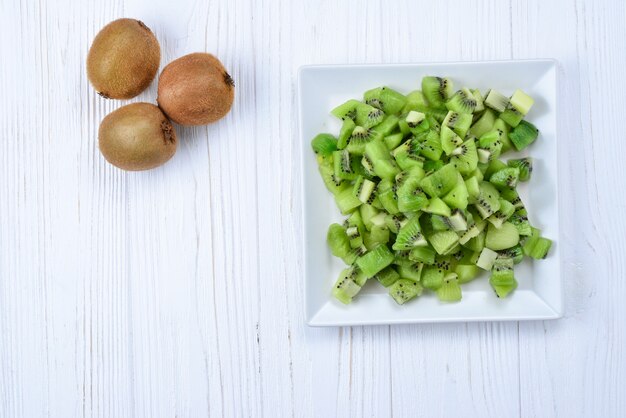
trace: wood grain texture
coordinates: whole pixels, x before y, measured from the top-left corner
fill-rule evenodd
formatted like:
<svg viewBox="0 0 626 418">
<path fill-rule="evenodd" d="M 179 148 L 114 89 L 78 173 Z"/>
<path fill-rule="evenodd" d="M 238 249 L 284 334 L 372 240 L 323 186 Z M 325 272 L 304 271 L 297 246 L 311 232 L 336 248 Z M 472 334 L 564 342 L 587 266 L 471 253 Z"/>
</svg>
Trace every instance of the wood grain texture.
<svg viewBox="0 0 626 418">
<path fill-rule="evenodd" d="M 626 204 L 616 191 L 626 188 L 619 114 L 626 105 L 619 78 L 626 61 L 626 5 L 618 0 L 414 2 L 220 0 L 51 2 L 25 0 L 0 2 L 0 286 L 0 417 L 158 417 L 162 416 L 261 417 L 626 417 L 626 329 L 624 244 L 626 224 L 620 215 Z M 304 325 L 301 267 L 301 198 L 295 91 L 296 70 L 302 64 L 479 60 L 554 57 L 560 62 L 559 138 L 562 143 L 561 187 L 563 269 L 566 280 L 566 314 L 562 321 L 395 326 L 312 329 Z M 145 173 L 124 173 L 107 164 L 96 148 L 99 120 L 122 103 L 99 98 L 87 82 L 84 69 L 86 52 L 97 31 L 109 21 L 122 16 L 139 18 L 152 28 L 162 44 L 162 65 L 188 52 L 209 51 L 220 57 L 237 84 L 234 109 L 222 122 L 206 127 L 177 129 L 182 140 L 176 156 L 164 167 Z M 154 84 L 134 101 L 155 101 Z"/>
</svg>

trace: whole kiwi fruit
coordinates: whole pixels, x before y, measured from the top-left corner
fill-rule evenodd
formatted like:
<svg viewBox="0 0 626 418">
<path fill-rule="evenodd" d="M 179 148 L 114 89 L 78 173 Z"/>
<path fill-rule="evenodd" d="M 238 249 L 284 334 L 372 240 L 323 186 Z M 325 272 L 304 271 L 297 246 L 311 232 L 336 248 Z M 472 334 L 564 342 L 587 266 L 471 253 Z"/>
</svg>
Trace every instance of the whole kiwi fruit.
<svg viewBox="0 0 626 418">
<path fill-rule="evenodd" d="M 89 80 L 99 94 L 105 98 L 128 99 L 136 96 L 147 88 L 154 78 L 158 70 L 160 62 L 160 46 L 152 31 L 142 22 L 134 19 L 122 18 L 114 21 L 105 26 L 96 36 L 89 50 L 87 61 L 87 72 Z"/>
<path fill-rule="evenodd" d="M 234 82 L 220 61 L 212 55 L 207 53 L 193 53 L 174 60 L 164 68 L 159 78 L 157 103 L 172 121 L 182 125 L 202 125 L 217 121 L 230 111 L 234 98 Z"/>
<path fill-rule="evenodd" d="M 169 120 L 157 106 L 149 103 L 134 103 L 122 107 L 110 113 L 102 121 L 99 128 L 99 148 L 106 160 L 119 168 L 130 171 L 147 170 L 161 165 L 168 161 L 175 153 L 177 145 L 177 140 L 174 128 Z"/>
</svg>

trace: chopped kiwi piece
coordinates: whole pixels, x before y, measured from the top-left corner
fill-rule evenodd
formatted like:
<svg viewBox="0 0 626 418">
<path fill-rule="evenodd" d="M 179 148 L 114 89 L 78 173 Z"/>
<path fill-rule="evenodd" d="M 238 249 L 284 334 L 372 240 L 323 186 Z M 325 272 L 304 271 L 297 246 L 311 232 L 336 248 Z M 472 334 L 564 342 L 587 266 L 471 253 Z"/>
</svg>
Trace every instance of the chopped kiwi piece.
<svg viewBox="0 0 626 418">
<path fill-rule="evenodd" d="M 535 100 L 518 89 L 509 98 L 492 88 L 483 96 L 478 88 L 464 87 L 454 92 L 451 79 L 429 76 L 423 78 L 421 88 L 406 95 L 388 87 L 376 87 L 364 93 L 363 101 L 349 100 L 330 111 L 343 122 L 336 138 L 332 133 L 319 133 L 311 142 L 323 183 L 334 197 L 338 208 L 347 218 L 344 222 L 331 224 L 325 236 L 331 253 L 349 266 L 341 272 L 331 293 L 342 303 L 350 304 L 370 277 L 388 289 L 389 294 L 400 306 L 427 291 L 432 292 L 443 302 L 459 301 L 462 297 L 461 286 L 477 277 L 484 270 L 490 271 L 490 283 L 498 298 L 508 297 L 517 286 L 513 267 L 526 258 L 540 260 L 548 255 L 553 242 L 530 225 L 527 212 L 516 188 L 519 182 L 530 181 L 533 166 L 531 157 L 506 158 L 506 152 L 527 149 L 539 136 L 538 128 L 524 120 Z"/>
<path fill-rule="evenodd" d="M 356 111 L 355 122 L 356 124 L 365 128 L 371 128 L 381 123 L 385 117 L 384 111 L 364 103 L 358 103 L 356 106 Z"/>
<path fill-rule="evenodd" d="M 447 222 L 450 227 L 453 231 L 466 231 L 468 226 L 468 222 L 464 212 L 456 208 L 452 213 L 450 217 L 447 218 Z"/>
<path fill-rule="evenodd" d="M 550 249 L 552 245 L 552 241 L 549 239 L 543 237 L 539 237 L 535 243 L 532 249 L 529 250 L 528 253 L 529 256 L 535 259 L 541 259 L 546 258 L 547 254 Z"/>
<path fill-rule="evenodd" d="M 471 281 L 477 277 L 480 273 L 480 269 L 474 264 L 458 264 L 455 268 L 455 272 L 458 278 L 458 283 L 461 284 L 467 283 Z"/>
<path fill-rule="evenodd" d="M 330 156 L 333 152 L 337 150 L 337 140 L 332 134 L 323 133 L 318 135 L 311 141 L 311 145 L 315 153 L 321 155 L 326 156 Z"/>
<path fill-rule="evenodd" d="M 450 161 L 460 174 L 466 175 L 472 172 L 477 168 L 478 160 L 477 148 L 474 139 L 469 138 L 458 147 L 454 149 L 451 153 Z"/>
<path fill-rule="evenodd" d="M 520 113 L 525 117 L 534 103 L 534 99 L 519 89 L 514 92 L 509 101 L 510 106 Z"/>
<path fill-rule="evenodd" d="M 399 231 L 408 221 L 402 214 L 394 215 L 388 213 L 385 217 L 385 224 L 392 233 L 397 234 Z"/>
<path fill-rule="evenodd" d="M 545 258 L 552 245 L 552 241 L 546 238 L 541 237 L 541 231 L 535 228 L 531 228 L 532 234 L 527 238 L 526 238 L 522 245 L 522 249 L 524 254 L 532 258 L 537 259 L 541 259 Z"/>
<path fill-rule="evenodd" d="M 495 187 L 490 183 L 484 181 L 479 184 L 479 194 L 474 205 L 483 219 L 487 218 L 500 209 L 499 193 Z"/>
<path fill-rule="evenodd" d="M 484 102 L 485 106 L 486 106 L 499 112 L 503 112 L 506 108 L 509 103 L 509 99 L 497 91 L 492 88 L 488 93 L 486 97 Z"/>
<path fill-rule="evenodd" d="M 481 136 L 478 141 L 478 149 L 481 150 L 488 151 L 483 155 L 487 156 L 485 162 L 485 158 L 481 158 L 480 161 L 482 163 L 488 162 L 498 158 L 500 156 L 502 148 L 502 139 L 503 131 L 495 129 L 488 132 Z"/>
<path fill-rule="evenodd" d="M 428 198 L 421 187 L 421 177 L 413 175 L 407 178 L 397 190 L 397 198 L 399 210 L 405 213 L 408 212 L 413 212 L 421 210 L 429 204 Z"/>
<path fill-rule="evenodd" d="M 374 225 L 373 219 L 381 212 L 373 206 L 369 204 L 364 204 L 360 206 L 359 211 L 361 218 L 363 224 L 368 231 L 370 231 Z"/>
<path fill-rule="evenodd" d="M 512 127 L 516 127 L 526 115 L 534 103 L 534 99 L 533 99 L 525 93 L 518 89 L 514 93 L 509 100 L 505 110 L 501 113 L 500 118 Z"/>
<path fill-rule="evenodd" d="M 427 246 L 428 243 L 421 230 L 418 217 L 413 217 L 404 224 L 398 231 L 395 242 L 392 247 L 395 250 L 409 250 L 415 247 Z"/>
<path fill-rule="evenodd" d="M 478 220 L 472 225 L 468 226 L 467 230 L 459 234 L 459 243 L 464 246 L 467 242 L 476 237 L 484 230 L 486 226 L 486 222 L 482 220 Z"/>
<path fill-rule="evenodd" d="M 432 197 L 438 197 L 443 196 L 449 192 L 456 184 L 458 180 L 458 173 L 453 164 L 447 164 L 428 175 L 421 180 L 420 184 L 425 193 Z"/>
<path fill-rule="evenodd" d="M 485 110 L 484 103 L 484 98 L 480 90 L 476 89 L 470 89 L 471 92 L 473 96 L 476 101 L 476 106 L 474 110 L 474 114 L 481 112 Z"/>
<path fill-rule="evenodd" d="M 447 302 L 456 302 L 460 301 L 462 297 L 462 293 L 460 285 L 459 286 L 458 275 L 455 273 L 448 273 L 443 277 L 441 286 L 437 290 L 437 296 L 440 301 Z"/>
<path fill-rule="evenodd" d="M 463 181 L 464 182 L 468 193 L 468 203 L 475 203 L 475 202 L 478 197 L 480 192 L 479 187 L 479 181 L 477 177 L 473 176 Z"/>
<path fill-rule="evenodd" d="M 513 107 L 512 107 L 510 103 L 502 113 L 498 116 L 510 126 L 513 127 L 517 127 L 522 120 L 524 115 L 523 115 Z"/>
<path fill-rule="evenodd" d="M 490 270 L 498 256 L 498 253 L 490 249 L 485 247 L 481 252 L 479 257 L 476 263 L 477 266 L 485 270 Z"/>
<path fill-rule="evenodd" d="M 521 121 L 509 134 L 509 138 L 512 143 L 517 150 L 520 151 L 526 148 L 536 140 L 538 136 L 539 131 L 534 125 L 530 123 L 525 121 Z"/>
<path fill-rule="evenodd" d="M 479 137 L 495 128 L 496 115 L 492 109 L 486 109 L 479 119 L 474 122 L 470 128 L 469 133 L 477 137 Z"/>
<path fill-rule="evenodd" d="M 515 209 L 514 205 L 501 197 L 499 200 L 500 202 L 500 209 L 492 215 L 486 219 L 493 224 L 496 228 L 500 228 L 504 222 L 508 220 L 514 213 Z"/>
<path fill-rule="evenodd" d="M 374 140 L 365 145 L 364 154 L 363 154 L 367 161 L 370 163 L 374 173 L 381 178 L 393 178 L 398 174 L 399 170 L 384 142 L 379 140 Z"/>
<path fill-rule="evenodd" d="M 400 275 L 398 273 L 394 268 L 390 266 L 384 269 L 377 273 L 374 277 L 382 286 L 386 287 L 390 286 L 400 279 Z"/>
<path fill-rule="evenodd" d="M 462 244 L 464 248 L 474 252 L 480 252 L 484 249 L 485 245 L 485 240 L 486 234 L 484 230 L 474 237 Z"/>
<path fill-rule="evenodd" d="M 399 132 L 388 135 L 384 137 L 384 140 L 385 144 L 389 150 L 393 150 L 394 149 L 400 145 L 404 138 L 403 134 Z"/>
<path fill-rule="evenodd" d="M 385 117 L 382 122 L 373 128 L 372 127 L 372 131 L 381 134 L 382 136 L 386 136 L 392 134 L 395 130 L 398 125 L 399 120 L 400 119 L 396 116 L 392 114 Z"/>
<path fill-rule="evenodd" d="M 498 298 L 504 298 L 514 290 L 517 288 L 517 282 L 515 278 L 513 269 L 514 263 L 512 259 L 508 258 L 499 258 L 494 261 L 491 271 L 491 276 L 489 280 L 490 284 L 494 290 Z"/>
<path fill-rule="evenodd" d="M 346 189 L 341 191 L 335 196 L 335 200 L 339 209 L 342 214 L 348 214 L 352 212 L 363 203 L 356 197 L 355 197 L 351 188 Z"/>
<path fill-rule="evenodd" d="M 402 110 L 403 113 L 410 112 L 408 111 L 414 110 L 422 112 L 426 111 L 428 109 L 428 105 L 425 97 L 421 90 L 415 90 L 406 95 L 406 102 L 405 106 Z"/>
<path fill-rule="evenodd" d="M 397 266 L 397 270 L 401 278 L 419 281 L 421 277 L 421 273 L 423 268 L 423 263 L 417 263 L 412 265 L 407 265 Z"/>
<path fill-rule="evenodd" d="M 330 157 L 330 161 L 326 161 L 320 162 L 318 168 L 323 181 L 327 189 L 334 195 L 345 189 L 350 187 L 348 183 L 335 175 L 334 165 L 332 157 Z"/>
<path fill-rule="evenodd" d="M 417 247 L 412 249 L 409 254 L 409 258 L 414 261 L 428 265 L 434 265 L 436 252 L 429 246 L 422 247 Z"/>
<path fill-rule="evenodd" d="M 468 88 L 463 88 L 458 91 L 447 101 L 445 105 L 448 110 L 455 112 L 472 114 L 476 110 L 477 106 L 477 101 L 473 94 Z"/>
<path fill-rule="evenodd" d="M 349 238 L 344 227 L 340 225 L 335 223 L 330 225 L 327 235 L 327 242 L 332 254 L 337 257 L 342 258 L 348 255 L 348 254 L 352 249 Z"/>
<path fill-rule="evenodd" d="M 532 228 L 528 219 L 527 216 L 520 213 L 517 211 L 509 218 L 509 222 L 513 224 L 518 230 L 519 236 L 532 236 Z"/>
<path fill-rule="evenodd" d="M 498 258 L 509 258 L 513 260 L 514 264 L 519 264 L 523 260 L 524 256 L 523 250 L 520 244 L 515 246 L 498 252 Z"/>
<path fill-rule="evenodd" d="M 353 156 L 346 150 L 342 150 L 340 151 L 336 151 L 332 153 L 334 168 L 334 174 L 336 178 L 343 180 L 355 180 L 358 176 L 354 168 Z"/>
<path fill-rule="evenodd" d="M 445 108 L 445 104 L 452 92 L 453 86 L 452 81 L 446 78 L 427 76 L 422 79 L 422 91 L 430 107 L 437 109 L 441 109 Z"/>
<path fill-rule="evenodd" d="M 484 178 L 486 179 L 490 179 L 491 175 L 497 171 L 498 171 L 507 167 L 506 163 L 503 162 L 497 159 L 494 159 L 488 163 L 485 168 L 484 174 Z"/>
<path fill-rule="evenodd" d="M 376 185 L 374 182 L 361 176 L 356 179 L 353 189 L 353 193 L 356 198 L 363 203 L 367 204 L 371 204 L 375 196 L 374 192 Z"/>
<path fill-rule="evenodd" d="M 427 206 L 421 209 L 424 212 L 437 215 L 446 216 L 446 217 L 451 215 L 451 210 L 440 198 L 434 197 L 430 199 L 430 200 Z"/>
<path fill-rule="evenodd" d="M 367 248 L 365 246 L 361 246 L 361 247 L 354 248 L 345 256 L 340 258 L 344 261 L 345 264 L 350 265 L 354 264 L 354 263 L 357 259 L 359 257 L 363 255 L 367 252 Z"/>
<path fill-rule="evenodd" d="M 376 193 L 379 200 L 385 211 L 392 215 L 400 213 L 398 206 L 398 200 L 396 192 L 397 190 L 396 186 L 393 180 L 389 179 L 382 179 L 378 184 Z"/>
<path fill-rule="evenodd" d="M 392 152 L 393 157 L 399 167 L 403 170 L 409 170 L 415 167 L 423 168 L 424 158 L 421 153 L 422 146 L 414 139 L 407 141 L 394 149 Z"/>
<path fill-rule="evenodd" d="M 393 264 L 397 266 L 397 267 L 402 266 L 410 266 L 414 264 L 414 261 L 409 258 L 410 252 L 410 250 L 396 250 L 395 253 L 394 257 Z"/>
<path fill-rule="evenodd" d="M 342 104 L 331 110 L 331 114 L 338 118 L 342 120 L 349 119 L 356 119 L 356 107 L 362 103 L 357 100 L 349 100 Z"/>
<path fill-rule="evenodd" d="M 451 208 L 455 209 L 467 209 L 469 194 L 466 185 L 461 175 L 459 173 L 457 183 L 442 199 L 445 204 Z"/>
<path fill-rule="evenodd" d="M 423 113 L 417 111 L 411 110 L 413 111 L 409 111 L 405 118 L 406 123 L 409 128 L 414 128 L 418 126 L 425 119 L 426 115 Z"/>
<path fill-rule="evenodd" d="M 394 259 L 394 255 L 393 254 L 386 245 L 379 245 L 379 246 L 360 257 L 356 261 L 356 263 L 367 276 L 370 277 L 374 275 L 392 263 Z"/>
<path fill-rule="evenodd" d="M 420 152 L 426 159 L 430 160 L 430 164 L 444 164 L 440 159 L 442 155 L 443 151 L 440 143 L 439 134 L 435 131 L 429 131 L 425 137 L 418 139 L 421 151 Z M 429 161 L 425 161 L 424 163 L 426 171 L 426 165 Z"/>
<path fill-rule="evenodd" d="M 432 291 L 436 291 L 442 285 L 444 276 L 445 276 L 446 272 L 445 270 L 437 266 L 425 266 L 423 269 L 421 279 L 421 284 L 426 288 Z"/>
<path fill-rule="evenodd" d="M 435 214 L 431 215 L 430 216 L 431 227 L 433 232 L 440 231 L 446 231 L 451 230 L 451 226 L 449 222 L 447 217 L 439 215 L 433 215 Z"/>
<path fill-rule="evenodd" d="M 402 110 L 406 104 L 407 98 L 400 93 L 388 87 L 378 87 L 380 88 L 371 89 L 364 93 L 364 99 L 365 103 L 382 110 L 387 114 L 390 115 L 396 114 Z"/>
<path fill-rule="evenodd" d="M 524 182 L 530 180 L 533 168 L 532 162 L 532 158 L 526 157 L 527 158 L 513 159 L 509 159 L 506 164 L 510 167 L 517 168 L 519 171 L 519 181 Z"/>
<path fill-rule="evenodd" d="M 377 226 L 373 226 L 371 230 L 363 233 L 363 243 L 367 250 L 371 250 L 375 248 L 381 244 L 388 244 L 391 237 L 390 232 L 387 228 Z"/>
<path fill-rule="evenodd" d="M 353 132 L 356 127 L 356 125 L 351 118 L 345 118 L 342 124 L 337 141 L 337 149 L 345 149 L 348 143 L 351 138 Z"/>
<path fill-rule="evenodd" d="M 351 153 L 357 155 L 363 155 L 365 150 L 365 146 L 369 143 L 379 139 L 382 139 L 382 135 L 379 133 L 361 126 L 356 126 L 352 132 L 349 139 L 345 149 Z"/>
<path fill-rule="evenodd" d="M 343 269 L 333 287 L 332 292 L 336 299 L 345 304 L 348 304 L 352 302 L 352 298 L 358 294 L 362 287 L 356 283 L 354 275 L 354 270 L 350 268 Z"/>
<path fill-rule="evenodd" d="M 518 168 L 508 167 L 497 171 L 490 176 L 489 182 L 495 186 L 499 189 L 510 188 L 515 188 L 518 183 L 520 174 L 520 170 Z"/>
<path fill-rule="evenodd" d="M 408 279 L 401 278 L 389 286 L 389 294 L 400 306 L 411 300 L 419 296 L 423 293 L 423 288 L 421 284 L 417 281 Z"/>
<path fill-rule="evenodd" d="M 439 160 L 435 161 L 430 160 L 426 160 L 425 162 L 424 160 L 423 168 L 427 174 L 429 174 L 443 167 L 444 165 L 443 161 Z"/>
<path fill-rule="evenodd" d="M 492 224 L 488 226 L 485 243 L 486 247 L 494 251 L 507 249 L 519 244 L 519 233 L 517 228 L 512 224 L 508 222 L 504 222 L 499 229 Z"/>
<path fill-rule="evenodd" d="M 445 125 L 454 131 L 454 132 L 462 138 L 464 138 L 471 125 L 472 121 L 472 116 L 471 114 L 449 111 L 446 116 L 442 123 L 442 129 Z"/>
<path fill-rule="evenodd" d="M 443 125 L 440 132 L 440 141 L 442 149 L 446 155 L 450 155 L 463 143 L 463 139 L 459 135 L 446 125 Z"/>
<path fill-rule="evenodd" d="M 335 298 L 344 304 L 348 304 L 352 303 L 353 298 L 361 289 L 353 281 L 343 280 L 336 282 L 333 288 L 332 293 Z"/>
<path fill-rule="evenodd" d="M 509 125 L 504 122 L 503 120 L 498 118 L 494 121 L 493 128 L 494 129 L 502 131 L 502 138 L 501 136 L 502 148 L 501 153 L 507 152 L 513 149 L 513 145 L 509 138 L 510 129 L 511 129 Z"/>
<path fill-rule="evenodd" d="M 441 231 L 433 234 L 429 236 L 428 241 L 438 254 L 445 254 L 451 249 L 458 243 L 459 238 L 456 232 L 452 231 Z"/>
<path fill-rule="evenodd" d="M 513 204 L 513 206 L 517 209 L 523 208 L 524 206 L 518 193 L 515 188 L 505 188 L 500 190 L 500 196 L 503 200 L 504 199 Z"/>
</svg>

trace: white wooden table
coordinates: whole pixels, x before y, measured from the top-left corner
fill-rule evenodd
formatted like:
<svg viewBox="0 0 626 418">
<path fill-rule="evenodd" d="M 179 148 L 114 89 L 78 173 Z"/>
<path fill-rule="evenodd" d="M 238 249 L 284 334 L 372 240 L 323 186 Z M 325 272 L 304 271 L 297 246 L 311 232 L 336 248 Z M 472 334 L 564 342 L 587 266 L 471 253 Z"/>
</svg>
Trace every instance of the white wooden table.
<svg viewBox="0 0 626 418">
<path fill-rule="evenodd" d="M 626 9 L 623 1 L 302 1 L 137 1 L 93 2 L 1 0 L 0 7 L 0 417 L 201 417 L 440 417 L 626 417 L 626 223 L 622 217 L 626 208 L 625 121 Z M 303 322 L 303 282 L 301 272 L 301 198 L 295 91 L 296 68 L 311 63 L 415 62 L 523 58 L 552 57 L 560 60 L 560 140 L 571 144 L 563 161 L 563 238 L 566 315 L 559 321 L 310 329 Z M 85 80 L 85 56 L 93 37 L 104 24 L 120 16 L 139 18 L 155 31 L 162 45 L 162 65 L 186 53 L 205 50 L 219 55 L 237 83 L 236 104 L 228 117 L 213 126 L 178 130 L 182 140 L 177 155 L 163 168 L 141 173 L 123 173 L 105 163 L 96 146 L 99 121 L 120 103 L 99 98 Z M 137 100 L 155 101 L 155 84 Z"/>
</svg>

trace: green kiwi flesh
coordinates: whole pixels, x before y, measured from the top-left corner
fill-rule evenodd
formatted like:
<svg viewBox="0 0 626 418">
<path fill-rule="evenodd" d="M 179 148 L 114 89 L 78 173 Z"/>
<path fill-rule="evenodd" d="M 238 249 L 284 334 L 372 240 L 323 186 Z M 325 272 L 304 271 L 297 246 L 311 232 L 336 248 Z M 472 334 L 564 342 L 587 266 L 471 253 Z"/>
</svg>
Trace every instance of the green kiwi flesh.
<svg viewBox="0 0 626 418">
<path fill-rule="evenodd" d="M 541 259 L 548 256 L 553 243 L 532 226 L 518 190 L 520 182 L 532 182 L 533 160 L 529 157 L 500 159 L 512 150 L 525 150 L 539 138 L 539 130 L 524 118 L 532 108 L 534 100 L 519 89 L 509 97 L 493 89 L 483 94 L 477 89 L 464 87 L 454 92 L 452 80 L 442 77 L 429 76 L 422 79 L 421 89 L 405 94 L 385 86 L 366 91 L 362 100 L 348 100 L 330 112 L 342 121 L 338 134 L 322 133 L 312 139 L 311 146 L 315 154 L 324 185 L 334 196 L 338 208 L 347 218 L 344 224 L 332 223 L 326 235 L 331 254 L 342 259 L 348 266 L 339 276 L 331 293 L 342 303 L 352 303 L 369 280 L 384 287 L 398 305 L 417 303 L 422 294 L 431 292 L 442 302 L 458 302 L 462 297 L 461 286 L 488 272 L 490 284 L 497 298 L 509 297 L 517 287 L 513 266 L 529 259 Z"/>
</svg>

